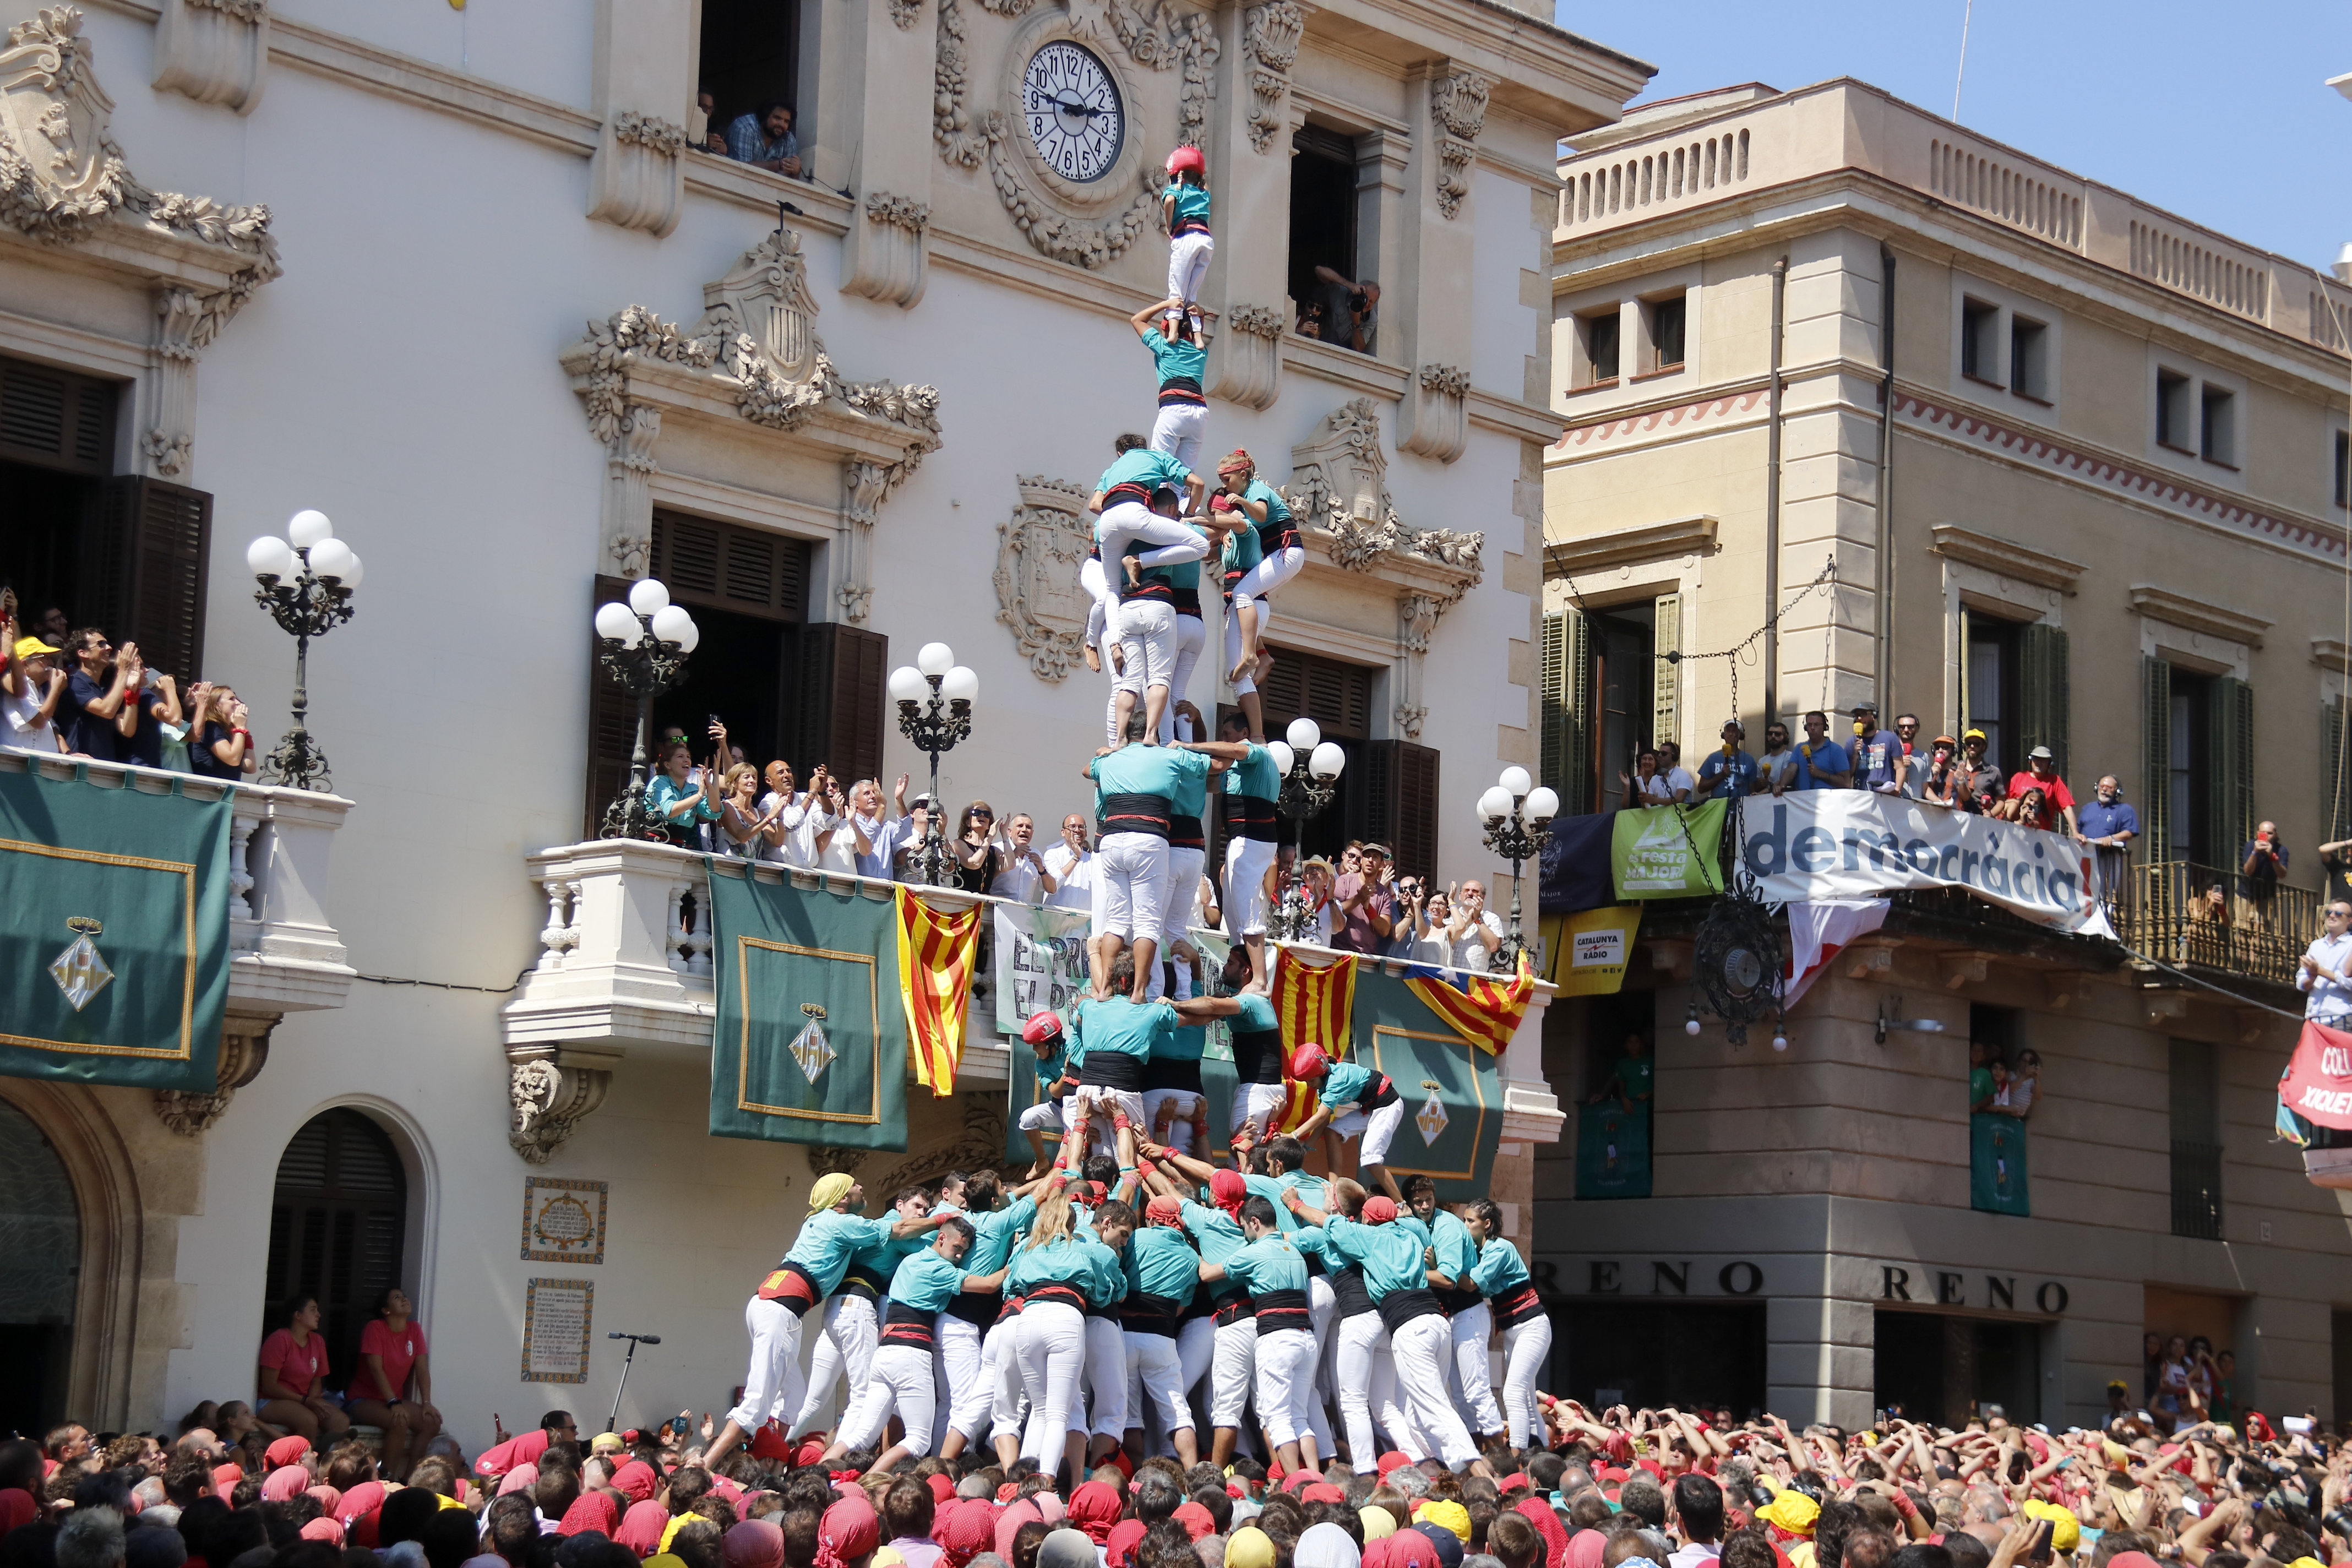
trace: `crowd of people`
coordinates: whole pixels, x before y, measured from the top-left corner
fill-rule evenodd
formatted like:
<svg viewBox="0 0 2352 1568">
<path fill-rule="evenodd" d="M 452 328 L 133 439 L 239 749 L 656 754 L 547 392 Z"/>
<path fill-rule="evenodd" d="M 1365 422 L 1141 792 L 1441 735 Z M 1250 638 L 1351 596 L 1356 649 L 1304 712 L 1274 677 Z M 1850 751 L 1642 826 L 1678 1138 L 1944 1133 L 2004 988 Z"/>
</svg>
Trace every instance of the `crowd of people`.
<svg viewBox="0 0 2352 1568">
<path fill-rule="evenodd" d="M 72 628 L 65 608 L 52 605 L 29 623 L 21 622 L 13 591 L 0 591 L 0 749 L 129 763 L 233 781 L 256 772 L 259 760 L 247 728 L 247 708 L 226 684 L 188 679 L 149 667 L 133 642 L 116 646 L 100 627 Z"/>
</svg>

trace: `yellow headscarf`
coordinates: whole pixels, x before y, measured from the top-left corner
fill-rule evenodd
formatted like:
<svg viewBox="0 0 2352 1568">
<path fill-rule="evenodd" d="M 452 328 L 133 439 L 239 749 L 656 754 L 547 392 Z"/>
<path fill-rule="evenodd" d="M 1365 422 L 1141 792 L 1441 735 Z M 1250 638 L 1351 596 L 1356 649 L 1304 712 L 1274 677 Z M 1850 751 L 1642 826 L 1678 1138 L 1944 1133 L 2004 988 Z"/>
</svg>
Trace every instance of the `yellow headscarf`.
<svg viewBox="0 0 2352 1568">
<path fill-rule="evenodd" d="M 855 1184 L 852 1176 L 843 1173 L 833 1173 L 819 1178 L 810 1190 L 809 1213 L 814 1215 L 835 1206 L 846 1197 Z"/>
<path fill-rule="evenodd" d="M 1271 1537 L 1254 1526 L 1246 1526 L 1233 1532 L 1224 1547 L 1225 1568 L 1275 1568 L 1276 1554 Z"/>
<path fill-rule="evenodd" d="M 1810 1535 L 1821 1511 L 1819 1506 L 1811 1497 L 1793 1489 L 1784 1489 L 1777 1494 L 1770 1504 L 1758 1510 L 1758 1517 L 1794 1534 Z"/>
<path fill-rule="evenodd" d="M 1358 1510 L 1366 1542 L 1388 1538 L 1396 1532 L 1399 1527 L 1393 1516 L 1384 1506 L 1368 1505 Z"/>
<path fill-rule="evenodd" d="M 2080 1524 L 2075 1515 L 2063 1506 L 2036 1499 L 2025 1503 L 2024 1511 L 2029 1518 L 2052 1521 L 2053 1527 L 2051 1546 L 2058 1552 L 2072 1552 L 2080 1542 Z"/>
<path fill-rule="evenodd" d="M 1471 1521 L 1465 1507 L 1461 1503 L 1446 1500 L 1425 1503 L 1418 1511 L 1416 1521 L 1444 1527 L 1466 1543 L 1471 1537 Z"/>
</svg>

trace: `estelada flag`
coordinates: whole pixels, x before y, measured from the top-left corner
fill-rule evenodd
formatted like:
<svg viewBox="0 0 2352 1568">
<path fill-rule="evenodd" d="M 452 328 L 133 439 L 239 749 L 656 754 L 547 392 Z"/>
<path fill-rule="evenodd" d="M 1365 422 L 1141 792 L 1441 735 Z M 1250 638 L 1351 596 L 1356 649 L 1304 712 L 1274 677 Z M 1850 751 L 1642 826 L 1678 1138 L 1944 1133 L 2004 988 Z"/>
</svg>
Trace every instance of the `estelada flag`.
<svg viewBox="0 0 2352 1568">
<path fill-rule="evenodd" d="M 1523 954 L 1515 977 L 1507 982 L 1485 975 L 1415 964 L 1407 967 L 1402 976 L 1405 985 L 1434 1013 L 1465 1038 L 1492 1055 L 1500 1053 L 1516 1032 L 1532 995 L 1533 976 Z"/>
<path fill-rule="evenodd" d="M 1349 1056 L 1358 958 L 1355 954 L 1339 955 L 1334 962 L 1319 966 L 1301 960 L 1290 947 L 1277 947 L 1272 979 L 1272 1000 L 1276 1013 L 1287 1079 L 1287 1063 L 1301 1044 L 1317 1043 L 1335 1061 Z"/>
<path fill-rule="evenodd" d="M 940 1098 L 951 1097 L 963 1039 L 966 1006 L 976 957 L 980 921 L 990 907 L 981 902 L 958 912 L 933 909 L 904 884 L 895 888 L 898 922 L 898 977 L 908 1025 L 909 1051 L 917 1080 Z"/>
<path fill-rule="evenodd" d="M 2315 1124 L 2339 1131 L 2352 1131 L 2352 1034 L 2306 1019 L 2296 1047 L 2278 1085 L 2279 1102 L 2284 1109 Z"/>
</svg>

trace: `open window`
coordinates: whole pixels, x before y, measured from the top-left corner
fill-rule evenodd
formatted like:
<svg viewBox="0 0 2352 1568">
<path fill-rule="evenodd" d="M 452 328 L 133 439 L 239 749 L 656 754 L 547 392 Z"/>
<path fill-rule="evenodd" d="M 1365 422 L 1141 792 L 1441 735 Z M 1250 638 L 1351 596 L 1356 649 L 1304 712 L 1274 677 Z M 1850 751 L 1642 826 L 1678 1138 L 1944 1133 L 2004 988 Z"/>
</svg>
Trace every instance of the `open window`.
<svg viewBox="0 0 2352 1568">
<path fill-rule="evenodd" d="M 2049 402 L 2049 349 L 2050 330 L 2046 323 L 2014 315 L 2011 316 L 2009 380 L 2010 388 L 2014 394 L 2042 402 Z"/>
<path fill-rule="evenodd" d="M 1355 285 L 1375 280 L 1365 276 L 1376 268 L 1360 244 L 1367 228 L 1360 217 L 1359 165 L 1361 154 L 1358 137 L 1328 126 L 1309 122 L 1294 133 L 1291 166 L 1291 211 L 1286 288 L 1300 311 L 1301 334 L 1367 353 L 1377 352 L 1373 338 L 1357 342 L 1349 305 L 1360 295 L 1326 276 L 1327 272 Z"/>
<path fill-rule="evenodd" d="M 2189 375 L 2160 368 L 2157 374 L 2156 404 L 2157 442 L 2161 446 L 2183 452 L 2194 451 L 2194 384 Z"/>
<path fill-rule="evenodd" d="M 2000 306 L 1970 297 L 1963 300 L 1961 333 L 1961 373 L 1966 378 L 1996 383 L 2000 377 Z"/>
<path fill-rule="evenodd" d="M 803 156 L 812 149 L 806 128 L 798 124 L 801 5 L 798 0 L 701 0 L 697 79 L 700 92 L 709 95 L 709 129 L 722 132 L 740 116 L 758 113 L 763 106 L 778 100 L 793 107 Z"/>
<path fill-rule="evenodd" d="M 1603 310 L 1579 315 L 1575 320 L 1575 342 L 1574 386 L 1580 389 L 1613 385 L 1620 378 L 1622 368 L 1622 320 L 1620 309 L 1613 304 Z"/>
</svg>

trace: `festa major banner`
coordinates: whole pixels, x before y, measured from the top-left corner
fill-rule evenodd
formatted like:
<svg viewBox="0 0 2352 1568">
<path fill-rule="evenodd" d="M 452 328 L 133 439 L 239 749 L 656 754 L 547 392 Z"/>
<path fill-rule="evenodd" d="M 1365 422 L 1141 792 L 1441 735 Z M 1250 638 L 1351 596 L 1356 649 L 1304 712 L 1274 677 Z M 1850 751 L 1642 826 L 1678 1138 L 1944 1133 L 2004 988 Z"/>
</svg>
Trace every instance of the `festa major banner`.
<svg viewBox="0 0 2352 1568">
<path fill-rule="evenodd" d="M 210 802 L 168 793 L 163 795 L 10 772 L 0 775 L 0 1075 L 187 1091 L 213 1090 L 229 976 L 228 900 L 232 788 Z"/>
<path fill-rule="evenodd" d="M 2060 834 L 1890 795 L 1866 792 L 1829 790 L 1750 799 L 1743 808 L 1739 854 L 1769 902 L 1867 898 L 1895 889 L 1957 887 L 2036 922 L 2082 934 L 2115 936 L 2096 896 L 2090 852 Z"/>
</svg>

